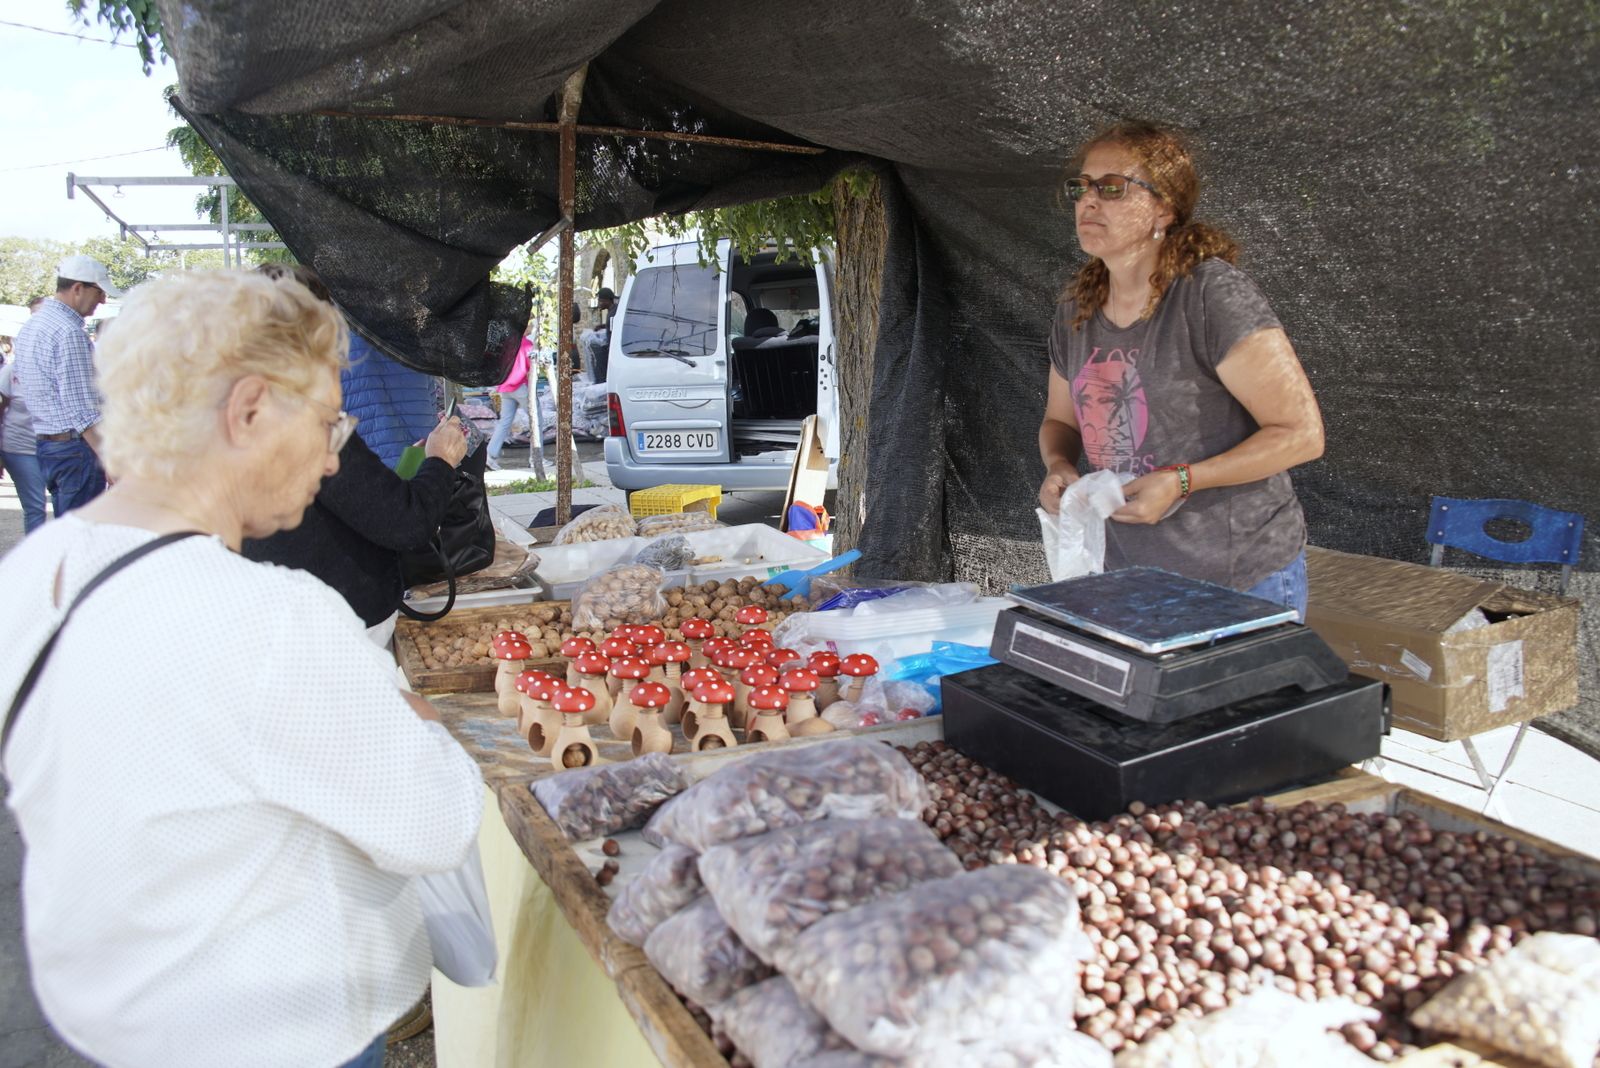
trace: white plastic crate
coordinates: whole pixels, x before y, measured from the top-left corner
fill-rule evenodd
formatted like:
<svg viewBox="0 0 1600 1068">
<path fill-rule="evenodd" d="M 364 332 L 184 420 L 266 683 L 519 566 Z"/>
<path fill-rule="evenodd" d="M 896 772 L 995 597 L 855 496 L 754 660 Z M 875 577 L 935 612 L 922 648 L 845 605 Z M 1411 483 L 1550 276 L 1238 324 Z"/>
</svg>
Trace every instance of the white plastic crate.
<svg viewBox="0 0 1600 1068">
<path fill-rule="evenodd" d="M 788 570 L 814 567 L 831 559 L 826 552 L 763 524 L 746 524 L 684 534 L 699 559 L 710 556 L 722 557 L 720 561 L 692 567 L 687 580 L 691 584 L 754 577 L 763 580 Z"/>
</svg>

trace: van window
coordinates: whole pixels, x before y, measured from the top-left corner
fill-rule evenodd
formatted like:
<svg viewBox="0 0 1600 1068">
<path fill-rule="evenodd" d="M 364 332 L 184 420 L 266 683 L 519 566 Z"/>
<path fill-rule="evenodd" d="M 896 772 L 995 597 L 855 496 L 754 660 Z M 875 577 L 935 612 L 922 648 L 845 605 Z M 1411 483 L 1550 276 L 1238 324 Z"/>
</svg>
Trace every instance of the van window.
<svg viewBox="0 0 1600 1068">
<path fill-rule="evenodd" d="M 623 354 L 635 357 L 695 357 L 710 355 L 716 347 L 719 276 L 711 265 L 686 264 L 682 265 L 646 268 L 636 274 L 627 306 L 623 311 L 620 347 Z"/>
</svg>

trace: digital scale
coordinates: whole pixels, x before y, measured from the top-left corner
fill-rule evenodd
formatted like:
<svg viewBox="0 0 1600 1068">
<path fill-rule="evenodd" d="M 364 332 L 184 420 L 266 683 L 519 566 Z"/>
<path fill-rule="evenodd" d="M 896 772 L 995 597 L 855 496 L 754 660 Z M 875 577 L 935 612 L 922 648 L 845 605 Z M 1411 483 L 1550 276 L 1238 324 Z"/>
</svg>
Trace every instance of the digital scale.
<svg viewBox="0 0 1600 1068">
<path fill-rule="evenodd" d="M 1131 568 L 1011 592 L 1019 606 L 999 615 L 990 652 L 1000 663 L 943 678 L 945 737 L 950 744 L 1085 819 L 1098 819 L 1122 811 L 1134 800 L 1155 803 L 1183 798 L 1219 803 L 1316 779 L 1375 755 L 1389 719 L 1384 685 L 1349 674 L 1344 663 L 1284 606 L 1154 568 Z"/>
</svg>

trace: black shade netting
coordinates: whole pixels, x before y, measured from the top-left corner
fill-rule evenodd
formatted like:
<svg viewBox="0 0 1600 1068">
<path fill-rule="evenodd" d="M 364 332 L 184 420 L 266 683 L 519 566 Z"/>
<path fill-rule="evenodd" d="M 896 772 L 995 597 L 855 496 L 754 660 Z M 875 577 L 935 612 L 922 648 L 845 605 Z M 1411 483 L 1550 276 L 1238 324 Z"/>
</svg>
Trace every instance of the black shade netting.
<svg viewBox="0 0 1600 1068">
<path fill-rule="evenodd" d="M 1288 331 L 1316 388 L 1329 434 L 1325 457 L 1295 472 L 1314 542 L 1341 549 L 1420 559 L 1429 495 L 1522 498 L 1600 518 L 1596 420 L 1596 213 L 1600 176 L 1600 8 L 1578 0 L 1539 5 L 1462 2 L 927 2 L 766 4 L 689 0 L 604 7 L 559 3 L 189 5 L 161 3 L 194 121 L 297 254 L 320 270 L 362 324 L 410 364 L 468 382 L 496 381 L 519 306 L 483 281 L 499 257 L 555 220 L 553 135 L 309 116 L 317 108 L 535 121 L 552 119 L 562 78 L 590 62 L 581 121 L 813 144 L 831 150 L 818 158 L 592 136 L 579 138 L 579 227 L 813 189 L 850 159 L 870 159 L 884 174 L 890 229 L 871 413 L 871 502 L 863 545 L 874 571 L 913 578 L 974 577 L 991 586 L 1042 575 L 1033 501 L 1042 472 L 1035 443 L 1047 372 L 1044 340 L 1057 294 L 1079 264 L 1070 217 L 1055 193 L 1065 157 L 1092 132 L 1119 117 L 1142 116 L 1188 128 L 1201 152 L 1201 218 L 1227 228 Z"/>
</svg>

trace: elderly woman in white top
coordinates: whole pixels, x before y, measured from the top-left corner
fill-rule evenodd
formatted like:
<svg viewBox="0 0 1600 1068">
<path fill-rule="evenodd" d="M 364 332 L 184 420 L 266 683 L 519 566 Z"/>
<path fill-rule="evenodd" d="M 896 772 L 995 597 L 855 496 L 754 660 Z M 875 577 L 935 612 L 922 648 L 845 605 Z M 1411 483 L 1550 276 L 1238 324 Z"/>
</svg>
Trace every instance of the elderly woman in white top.
<svg viewBox="0 0 1600 1068">
<path fill-rule="evenodd" d="M 27 944 L 40 1004 L 63 1038 L 96 1061 L 119 1066 L 381 1065 L 385 1030 L 427 987 L 431 959 L 413 876 L 458 868 L 474 844 L 482 805 L 480 774 L 425 701 L 396 688 L 392 663 L 366 639 L 362 623 L 338 595 L 306 573 L 250 562 L 237 555 L 241 541 L 297 525 L 354 424 L 340 409 L 339 374 L 348 340 L 338 313 L 303 289 L 254 274 L 214 271 L 165 277 L 135 290 L 96 352 L 105 464 L 116 484 L 99 499 L 36 532 L 0 562 L 0 710 L 6 706 L 67 605 L 112 560 L 166 533 L 200 531 L 133 562 L 87 596 L 62 630 L 44 672 L 16 717 L 2 761 L 26 847 L 22 886 Z"/>
</svg>

